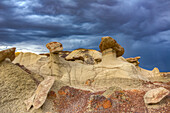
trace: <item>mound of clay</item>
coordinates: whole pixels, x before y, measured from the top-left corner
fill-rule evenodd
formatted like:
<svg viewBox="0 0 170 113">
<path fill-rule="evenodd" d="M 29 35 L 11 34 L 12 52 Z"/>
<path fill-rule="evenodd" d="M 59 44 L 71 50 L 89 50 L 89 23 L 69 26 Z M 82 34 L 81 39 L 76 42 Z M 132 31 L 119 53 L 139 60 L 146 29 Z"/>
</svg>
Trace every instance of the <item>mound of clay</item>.
<svg viewBox="0 0 170 113">
<path fill-rule="evenodd" d="M 24 102 L 27 99 L 32 95 L 35 90 L 37 86 L 35 81 L 31 78 L 31 75 L 26 72 L 18 66 L 15 65 L 9 62 L 3 61 L 5 62 L 0 63 L 0 92 L 1 90 L 0 97 L 0 109 L 1 113 L 20 113 L 22 112 L 26 113 L 26 108 Z"/>
</svg>

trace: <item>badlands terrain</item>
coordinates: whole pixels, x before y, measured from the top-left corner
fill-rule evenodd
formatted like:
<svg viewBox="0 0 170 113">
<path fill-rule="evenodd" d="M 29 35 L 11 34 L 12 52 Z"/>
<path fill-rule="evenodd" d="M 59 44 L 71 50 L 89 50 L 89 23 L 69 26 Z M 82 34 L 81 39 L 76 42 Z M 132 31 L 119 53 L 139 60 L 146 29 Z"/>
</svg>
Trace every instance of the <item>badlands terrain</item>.
<svg viewBox="0 0 170 113">
<path fill-rule="evenodd" d="M 50 42 L 45 46 L 49 49 L 49 53 L 42 54 L 38 54 L 27 52 L 26 53 L 20 52 L 15 52 L 15 48 L 0 51 L 0 113 L 168 113 L 170 110 L 170 72 L 159 72 L 159 69 L 155 67 L 152 71 L 140 68 L 139 64 L 140 55 L 133 58 L 125 58 L 121 56 L 125 53 L 124 48 L 120 45 L 112 37 L 103 37 L 99 46 L 100 51 L 89 49 L 78 49 L 71 52 L 69 51 L 63 51 L 63 47 L 61 43 L 57 42 Z"/>
</svg>

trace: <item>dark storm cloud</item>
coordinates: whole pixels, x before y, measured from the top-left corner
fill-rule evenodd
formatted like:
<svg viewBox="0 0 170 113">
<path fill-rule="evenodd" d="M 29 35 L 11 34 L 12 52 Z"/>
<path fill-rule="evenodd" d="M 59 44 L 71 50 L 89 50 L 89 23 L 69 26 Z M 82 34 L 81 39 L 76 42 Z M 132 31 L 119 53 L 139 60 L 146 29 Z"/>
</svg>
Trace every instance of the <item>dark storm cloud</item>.
<svg viewBox="0 0 170 113">
<path fill-rule="evenodd" d="M 22 50 L 37 52 L 46 52 L 45 45 L 47 42 L 54 41 L 59 41 L 63 43 L 65 50 L 72 50 L 80 47 L 83 48 L 90 48 L 99 50 L 98 46 L 100 42 L 102 36 L 108 35 L 113 37 L 126 49 L 125 57 L 135 56 L 139 55 L 143 57 L 141 60 L 141 65 L 150 69 L 154 66 L 158 66 L 162 71 L 170 70 L 170 62 L 165 61 L 170 55 L 170 10 L 170 1 L 168 0 L 99 0 L 0 0 L 0 40 L 1 48 L 5 48 L 7 45 L 12 46 L 16 46 L 18 50 Z M 23 46 L 28 44 L 27 48 Z"/>
</svg>

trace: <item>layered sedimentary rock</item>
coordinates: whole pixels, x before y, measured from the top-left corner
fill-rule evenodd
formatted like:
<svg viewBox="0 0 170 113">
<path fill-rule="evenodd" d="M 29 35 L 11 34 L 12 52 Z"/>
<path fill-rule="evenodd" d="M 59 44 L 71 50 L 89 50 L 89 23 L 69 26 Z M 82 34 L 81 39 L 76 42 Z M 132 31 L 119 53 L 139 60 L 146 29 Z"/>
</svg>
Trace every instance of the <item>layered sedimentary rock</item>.
<svg viewBox="0 0 170 113">
<path fill-rule="evenodd" d="M 110 37 L 103 37 L 101 42 L 100 47 L 102 54 L 101 61 L 90 65 L 83 61 L 88 61 L 86 57 L 96 59 L 98 56 L 98 52 L 91 50 L 87 52 L 86 49 L 80 50 L 77 52 L 84 52 L 86 56 L 82 53 L 82 57 L 83 63 L 80 63 L 76 61 L 66 61 L 65 57 L 60 57 L 63 47 L 61 43 L 57 42 L 52 42 L 46 45 L 50 52 L 49 54 L 39 55 L 32 53 L 20 53 L 13 62 L 18 64 L 16 65 L 6 61 L 0 63 L 0 91 L 1 89 L 0 98 L 0 111 L 3 113 L 9 112 L 10 113 L 15 113 L 22 112 L 27 113 L 26 107 L 30 113 L 40 113 L 57 112 L 61 113 L 68 112 L 78 113 L 83 112 L 99 112 L 104 113 L 109 112 L 159 112 L 168 112 L 169 106 L 168 99 L 165 98 L 165 103 L 163 103 L 163 108 L 161 102 L 159 108 L 153 109 L 149 105 L 145 105 L 144 100 L 146 103 L 144 96 L 146 92 L 156 88 L 163 87 L 168 90 L 170 90 L 169 83 L 155 82 L 157 83 L 151 82 L 152 81 L 147 82 L 149 77 L 153 78 L 160 75 L 158 68 L 153 69 L 153 71 L 150 71 L 140 68 L 138 64 L 138 58 L 133 58 L 128 60 L 122 57 L 124 50 L 115 40 Z M 78 50 L 75 50 L 73 55 L 69 55 L 75 60 L 74 56 L 77 56 L 76 51 Z M 154 94 L 157 94 L 159 98 L 159 94 L 155 89 L 152 98 Z M 33 105 L 33 109 L 30 109 L 31 106 Z M 157 97 L 155 101 L 159 100 Z M 96 54 L 91 54 L 90 52 L 94 53 Z M 45 79 L 49 77 L 50 79 Z M 24 103 L 25 100 L 26 106 Z"/>
<path fill-rule="evenodd" d="M 32 58 L 30 54 L 30 57 L 25 64 L 18 60 L 21 55 L 21 53 L 16 59 L 13 63 L 20 63 L 25 66 L 29 69 L 41 75 L 46 76 L 51 75 L 56 77 L 56 79 L 60 80 L 67 84 L 72 85 L 85 85 L 88 83 L 87 87 L 88 86 L 95 87 L 109 87 L 113 85 L 118 85 L 119 83 L 123 84 L 125 83 L 130 84 L 134 82 L 130 82 L 131 80 L 138 84 L 139 82 L 135 80 L 147 80 L 147 78 L 143 77 L 139 72 L 135 65 L 131 64 L 133 63 L 129 63 L 120 55 L 123 55 L 124 51 L 124 50 L 115 40 L 110 37 L 103 37 L 100 46 L 102 53 L 102 57 L 101 62 L 95 65 L 88 65 L 83 63 L 83 64 L 71 61 L 67 61 L 64 59 L 60 57 L 58 53 L 63 49 L 60 43 L 55 43 L 52 45 L 54 46 L 49 49 L 50 53 L 50 57 L 43 57 L 40 55 L 34 55 L 32 56 L 37 56 L 32 60 L 32 64 L 28 63 L 28 60 Z M 96 56 L 92 56 L 97 59 L 100 58 L 99 53 L 95 51 Z M 121 80 L 123 82 L 117 82 Z M 82 51 L 80 52 L 84 51 L 86 50 L 80 50 Z M 124 79 L 129 79 L 129 82 L 128 80 Z M 121 57 L 116 57 L 119 56 Z M 43 61 L 41 60 L 44 59 Z M 41 63 L 39 62 L 42 61 Z"/>
</svg>

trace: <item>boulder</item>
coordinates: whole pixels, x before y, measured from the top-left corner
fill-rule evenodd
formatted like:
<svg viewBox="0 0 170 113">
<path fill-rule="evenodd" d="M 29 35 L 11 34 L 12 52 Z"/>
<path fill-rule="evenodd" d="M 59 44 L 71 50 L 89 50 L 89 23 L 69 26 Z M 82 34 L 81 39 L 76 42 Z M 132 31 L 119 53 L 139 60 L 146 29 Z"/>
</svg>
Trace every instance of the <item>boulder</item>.
<svg viewBox="0 0 170 113">
<path fill-rule="evenodd" d="M 16 48 L 12 48 L 10 49 L 5 50 L 1 51 L 0 52 L 0 62 L 6 60 L 4 59 L 9 58 L 12 62 L 15 58 L 15 52 Z"/>
<path fill-rule="evenodd" d="M 158 87 L 160 88 L 152 89 L 147 92 L 146 93 L 144 96 L 144 102 L 147 104 L 154 104 L 159 102 L 165 97 L 169 94 L 169 90 L 166 89 L 162 87 Z"/>
<path fill-rule="evenodd" d="M 108 36 L 106 37 L 102 37 L 102 40 L 99 46 L 99 47 L 101 51 L 102 52 L 107 49 L 111 48 L 116 52 L 116 56 L 118 57 L 123 55 L 124 53 L 124 48 L 116 42 L 117 41 L 112 38 Z"/>
<path fill-rule="evenodd" d="M 55 53 L 63 50 L 63 47 L 61 43 L 57 42 L 51 42 L 47 44 L 46 45 L 46 46 L 49 50 L 51 53 Z"/>
<path fill-rule="evenodd" d="M 139 56 L 138 57 L 130 58 L 126 58 L 126 62 L 127 60 L 129 63 L 133 63 L 136 67 L 137 66 L 140 64 L 138 60 L 142 57 Z"/>
<path fill-rule="evenodd" d="M 78 49 L 73 51 L 65 58 L 68 62 L 69 61 L 81 60 L 86 64 L 96 64 L 100 62 L 102 58 L 102 54 L 99 52 L 95 50 L 89 49 Z"/>
</svg>

